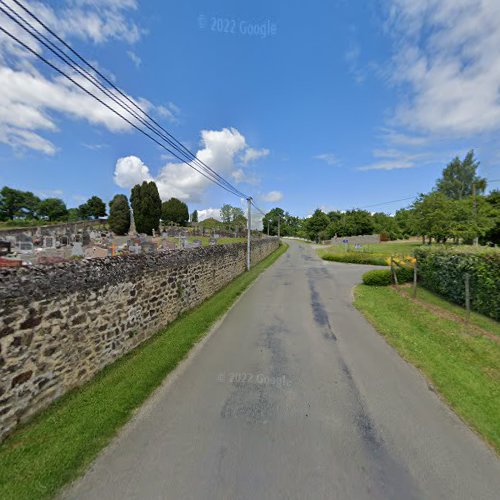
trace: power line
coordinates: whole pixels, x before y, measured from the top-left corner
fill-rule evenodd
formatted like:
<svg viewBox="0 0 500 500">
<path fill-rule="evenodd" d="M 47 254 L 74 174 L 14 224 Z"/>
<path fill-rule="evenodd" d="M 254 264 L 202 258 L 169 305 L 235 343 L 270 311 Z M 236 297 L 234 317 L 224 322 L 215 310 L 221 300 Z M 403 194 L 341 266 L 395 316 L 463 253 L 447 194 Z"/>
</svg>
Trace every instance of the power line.
<svg viewBox="0 0 500 500">
<path fill-rule="evenodd" d="M 246 197 L 246 195 L 237 189 L 210 167 L 201 160 L 165 129 L 152 117 L 133 100 L 97 69 L 91 64 L 79 53 L 74 49 L 29 9 L 17 0 L 12 0 L 22 9 L 34 19 L 84 63 L 88 67 L 99 76 L 133 106 L 137 109 L 152 122 L 158 127 L 172 140 L 190 157 L 195 161 L 213 174 L 230 189 L 235 191 L 240 196 Z M 72 60 L 75 64 L 79 64 L 73 60 Z M 63 51 L 60 51 L 68 57 Z"/>
<path fill-rule="evenodd" d="M 15 22 L 25 31 L 42 44 L 66 64 L 76 71 L 108 97 L 150 130 L 166 142 L 180 154 L 177 154 L 128 119 L 80 84 L 64 72 L 8 31 L 0 27 L 3 32 L 70 81 L 87 94 L 95 99 L 134 128 L 152 140 L 179 160 L 189 166 L 209 180 L 213 182 L 232 194 L 239 197 L 246 196 L 213 170 L 206 165 L 169 133 L 165 131 L 169 136 L 166 136 L 153 127 L 103 85 L 98 80 L 63 51 L 50 41 L 25 19 L 0 0 L 0 2 L 12 12 L 34 31 L 36 35 L 23 25 L 15 18 L 0 6 L 0 10 L 7 16 Z M 70 46 L 59 37 L 19 2 L 12 0 L 26 11 L 66 46 L 72 50 Z M 113 87 L 146 116 L 150 116 L 132 100 L 112 84 Z M 184 157 L 196 163 L 200 170 L 187 161 Z M 80 56 L 79 57 L 91 68 L 101 74 Z M 102 75 L 105 80 L 110 81 Z M 182 146 L 182 150 L 178 145 Z"/>
<path fill-rule="evenodd" d="M 361 209 L 368 208 L 395 203 L 405 201 L 412 200 L 416 198 L 417 198 L 417 196 L 413 196 L 407 198 L 396 200 L 389 201 L 376 204 L 368 205 L 360 207 L 357 208 Z"/>
</svg>

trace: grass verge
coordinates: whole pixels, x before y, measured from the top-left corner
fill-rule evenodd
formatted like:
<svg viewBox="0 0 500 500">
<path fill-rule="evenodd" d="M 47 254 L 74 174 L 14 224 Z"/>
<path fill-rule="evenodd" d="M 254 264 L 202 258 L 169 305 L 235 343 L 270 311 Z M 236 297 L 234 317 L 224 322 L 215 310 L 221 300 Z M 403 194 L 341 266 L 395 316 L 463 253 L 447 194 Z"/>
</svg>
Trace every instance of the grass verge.
<svg viewBox="0 0 500 500">
<path fill-rule="evenodd" d="M 195 343 L 207 333 L 211 325 L 225 313 L 243 291 L 257 278 L 259 274 L 276 261 L 287 249 L 288 245 L 283 245 L 272 254 L 258 264 L 249 272 L 241 275 L 198 307 L 183 315 L 146 342 L 102 371 L 90 382 L 64 396 L 26 425 L 19 429 L 0 446 L 0 499 L 34 499 L 51 498 L 61 487 L 81 474 L 102 449 L 129 419 L 133 413 L 186 355 Z"/>
<path fill-rule="evenodd" d="M 464 334 L 462 322 L 446 317 L 427 309 L 422 305 L 399 293 L 391 287 L 371 287 L 360 284 L 355 291 L 355 305 L 398 352 L 405 359 L 421 370 L 458 415 L 474 429 L 500 453 L 500 344 L 485 336 L 471 336 Z M 421 292 L 418 299 L 425 300 L 426 294 Z M 486 323 L 480 320 L 482 326 L 488 326 L 489 321 Z M 438 303 L 434 298 L 430 298 L 430 302 Z"/>
<path fill-rule="evenodd" d="M 319 254 L 323 260 L 347 263 L 363 264 L 384 266 L 388 265 L 386 261 L 387 257 L 381 254 L 359 253 L 354 252 L 336 253 L 323 252 Z"/>
</svg>

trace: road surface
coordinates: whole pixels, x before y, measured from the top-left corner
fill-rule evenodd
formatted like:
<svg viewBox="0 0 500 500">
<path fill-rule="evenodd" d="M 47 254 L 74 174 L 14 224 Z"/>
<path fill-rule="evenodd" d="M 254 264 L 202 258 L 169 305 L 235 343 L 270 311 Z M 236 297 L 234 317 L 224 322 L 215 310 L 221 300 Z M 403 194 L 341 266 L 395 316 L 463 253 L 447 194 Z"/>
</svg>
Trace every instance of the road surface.
<svg viewBox="0 0 500 500">
<path fill-rule="evenodd" d="M 291 242 L 289 251 L 257 280 L 192 357 L 160 388 L 134 419 L 97 460 L 85 476 L 62 494 L 65 498 L 88 499 L 410 499 L 498 499 L 500 494 L 500 463 L 492 451 L 439 400 L 416 369 L 404 362 L 351 305 L 353 286 L 368 267 L 320 261 L 309 244 Z"/>
</svg>

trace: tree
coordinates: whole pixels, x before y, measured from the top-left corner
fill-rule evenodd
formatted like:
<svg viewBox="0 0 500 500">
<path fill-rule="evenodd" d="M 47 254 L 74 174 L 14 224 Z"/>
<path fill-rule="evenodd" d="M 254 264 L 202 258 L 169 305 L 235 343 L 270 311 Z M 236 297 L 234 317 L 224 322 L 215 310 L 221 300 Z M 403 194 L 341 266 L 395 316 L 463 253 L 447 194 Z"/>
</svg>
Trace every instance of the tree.
<svg viewBox="0 0 500 500">
<path fill-rule="evenodd" d="M 330 223 L 330 220 L 326 214 L 319 209 L 317 209 L 311 217 L 306 220 L 306 229 L 309 239 L 317 241 Z"/>
<path fill-rule="evenodd" d="M 198 223 L 198 211 L 196 210 L 194 210 L 191 215 L 191 222 L 194 223 Z"/>
<path fill-rule="evenodd" d="M 484 193 L 487 185 L 486 179 L 482 178 L 477 175 L 477 170 L 479 166 L 480 162 L 474 158 L 474 150 L 470 150 L 462 161 L 458 156 L 454 158 L 443 171 L 441 178 L 437 180 L 436 187 L 436 191 L 442 193 L 449 198 L 455 200 L 459 200 L 465 198 L 474 194 L 474 185 L 476 194 Z"/>
<path fill-rule="evenodd" d="M 227 224 L 231 223 L 232 219 L 232 211 L 233 207 L 229 204 L 225 204 L 221 207 L 220 211 L 220 215 L 223 223 Z"/>
<path fill-rule="evenodd" d="M 49 221 L 54 221 L 64 219 L 67 215 L 68 212 L 65 204 L 62 199 L 54 198 L 46 198 L 40 202 L 38 209 L 38 214 L 49 219 Z"/>
<path fill-rule="evenodd" d="M 487 203 L 489 204 L 492 209 L 492 213 L 494 225 L 491 229 L 486 232 L 484 236 L 480 239 L 481 243 L 500 244 L 500 190 L 494 190 L 485 198 Z"/>
<path fill-rule="evenodd" d="M 446 195 L 441 192 L 435 191 L 426 195 L 422 194 L 419 197 L 413 204 L 413 226 L 416 230 L 416 234 L 422 236 L 424 243 L 426 237 L 429 237 L 429 245 L 432 237 L 438 241 L 442 241 L 451 235 L 452 208 L 451 201 Z"/>
<path fill-rule="evenodd" d="M 78 208 L 69 208 L 67 212 L 67 218 L 68 222 L 75 222 L 80 220 L 80 213 Z"/>
<path fill-rule="evenodd" d="M 117 235 L 124 235 L 128 233 L 131 221 L 129 204 L 126 196 L 122 194 L 116 194 L 109 204 L 110 208 L 108 222 L 111 230 Z"/>
<path fill-rule="evenodd" d="M 89 218 L 91 216 L 90 209 L 87 203 L 84 203 L 80 205 L 79 206 L 77 210 L 78 210 L 79 219 L 80 219 L 84 220 Z"/>
<path fill-rule="evenodd" d="M 35 218 L 40 200 L 39 198 L 32 193 L 14 189 L 7 186 L 4 186 L 0 191 L 0 220 L 12 220 L 15 218 Z"/>
<path fill-rule="evenodd" d="M 171 223 L 178 224 L 182 226 L 186 226 L 189 220 L 189 216 L 188 207 L 185 203 L 176 198 L 171 198 L 167 201 L 162 203 L 161 210 L 161 218 L 164 223 Z"/>
<path fill-rule="evenodd" d="M 263 231 L 266 235 L 269 225 L 269 234 L 273 236 L 278 235 L 278 220 L 281 219 L 280 226 L 280 232 L 285 233 L 282 232 L 284 224 L 285 212 L 282 208 L 277 207 L 272 209 L 264 216 L 263 221 Z"/>
<path fill-rule="evenodd" d="M 102 199 L 97 196 L 92 196 L 86 203 L 87 208 L 89 216 L 93 217 L 95 219 L 106 216 L 106 206 Z"/>
<path fill-rule="evenodd" d="M 156 184 L 153 181 L 149 182 L 145 181 L 140 185 L 136 185 L 132 188 L 131 195 L 131 204 L 133 209 L 136 228 L 139 233 L 152 234 L 152 229 L 159 230 L 159 224 L 162 205 Z"/>
</svg>

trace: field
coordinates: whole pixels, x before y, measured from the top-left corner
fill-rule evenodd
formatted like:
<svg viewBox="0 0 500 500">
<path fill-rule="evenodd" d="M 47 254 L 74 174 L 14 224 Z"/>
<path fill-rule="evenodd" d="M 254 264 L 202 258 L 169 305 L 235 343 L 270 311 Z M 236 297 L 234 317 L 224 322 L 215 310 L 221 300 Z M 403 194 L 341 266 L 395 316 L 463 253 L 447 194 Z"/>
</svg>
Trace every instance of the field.
<svg viewBox="0 0 500 500">
<path fill-rule="evenodd" d="M 460 308 L 423 289 L 418 289 L 417 301 L 409 298 L 409 289 L 402 288 L 398 291 L 392 287 L 369 287 L 361 284 L 355 290 L 355 305 L 398 352 L 401 356 L 421 370 L 454 411 L 500 453 L 500 323 L 473 312 L 469 324 L 465 324 L 465 312 Z"/>
</svg>

